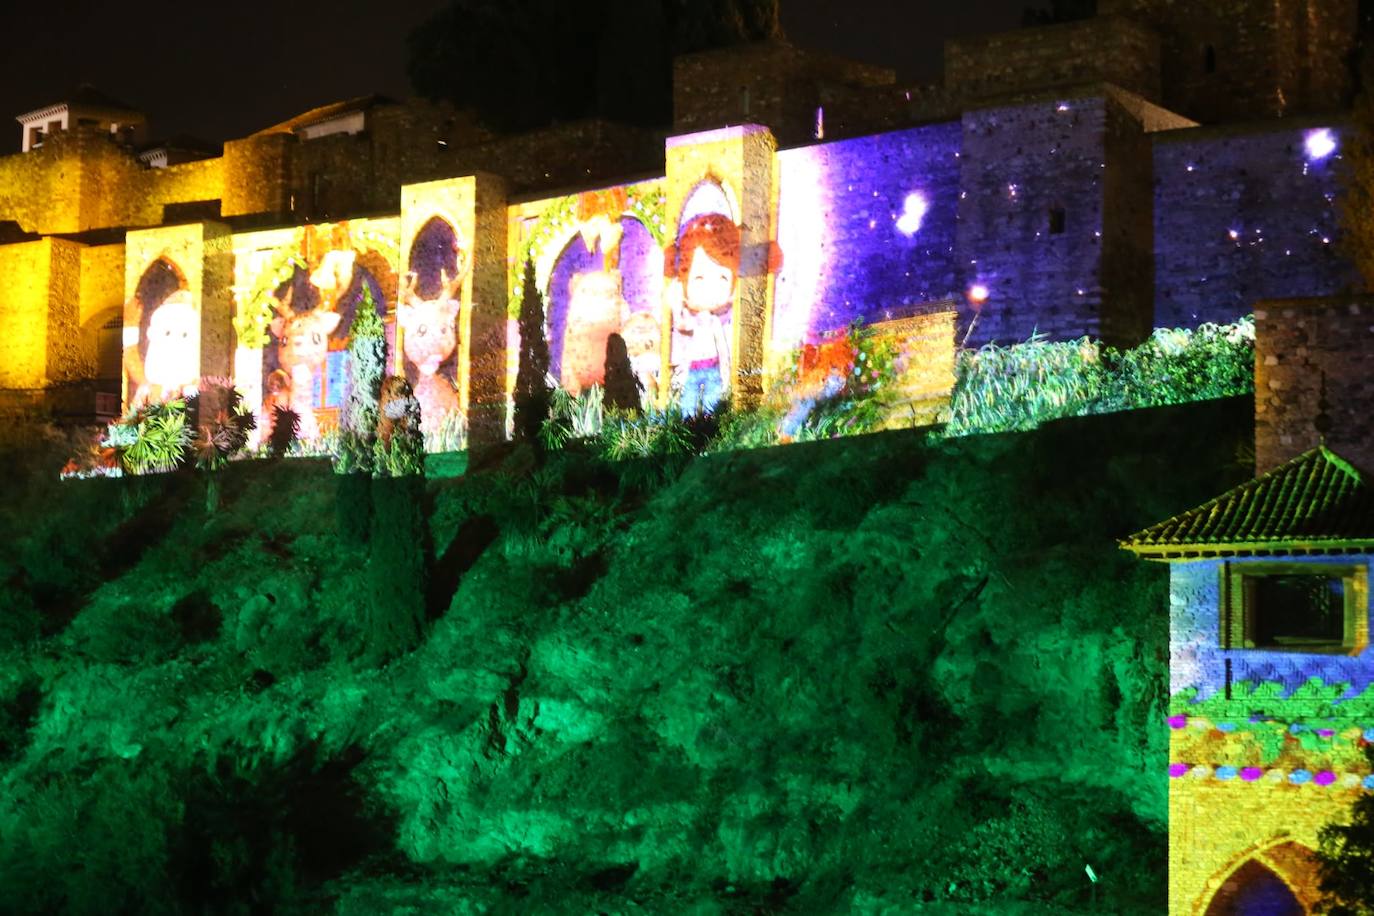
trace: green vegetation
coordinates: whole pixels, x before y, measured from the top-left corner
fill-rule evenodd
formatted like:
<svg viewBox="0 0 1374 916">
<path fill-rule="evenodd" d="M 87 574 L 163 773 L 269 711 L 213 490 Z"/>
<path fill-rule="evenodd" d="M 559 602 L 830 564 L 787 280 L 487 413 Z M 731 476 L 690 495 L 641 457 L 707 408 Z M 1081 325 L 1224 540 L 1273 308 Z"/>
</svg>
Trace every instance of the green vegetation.
<svg viewBox="0 0 1374 916">
<path fill-rule="evenodd" d="M 370 288 L 364 284 L 362 302 L 351 328 L 348 349 L 349 394 L 343 413 L 335 471 L 341 474 L 366 474 L 371 472 L 382 382 L 385 374 L 385 329 L 372 299 Z"/>
<path fill-rule="evenodd" d="M 1254 323 L 1249 317 L 1230 325 L 1204 324 L 1194 331 L 1159 329 L 1140 347 L 1122 351 L 1104 347 L 1086 338 L 1078 341 L 1054 342 L 1037 338 L 1009 347 L 989 345 L 977 350 L 960 351 L 949 435 L 1032 429 L 1047 420 L 1175 404 L 1247 394 L 1253 392 L 1254 364 Z"/>
<path fill-rule="evenodd" d="M 1319 869 L 1322 897 L 1316 911 L 1329 916 L 1370 916 L 1374 911 L 1374 869 L 1369 868 L 1374 855 L 1374 794 L 1360 793 L 1353 805 L 1349 823 L 1330 824 L 1319 831 L 1320 846 L 1316 853 Z M 1374 744 L 1365 749 L 1366 763 L 1374 767 Z"/>
<path fill-rule="evenodd" d="M 1223 491 L 1247 475 L 1231 458 L 1250 435 L 1250 404 L 1240 399 L 1052 423 L 1034 432 L 932 441 L 922 429 L 696 457 L 609 462 L 599 448 L 571 444 L 534 468 L 521 448 L 456 477 L 451 457 L 430 458 L 431 478 L 384 479 L 368 544 L 339 533 L 328 461 L 237 462 L 222 470 L 219 511 L 204 513 L 193 473 L 57 482 L 51 456 L 10 455 L 0 494 L 0 722 L 0 887 L 31 912 L 703 912 L 779 912 L 1156 913 L 1165 905 L 1166 572 L 1120 554 L 1114 539 Z M 388 582 L 396 586 L 390 618 L 378 598 Z M 1102 875 L 1095 904 L 1084 865 Z M 692 429 L 694 453 L 710 432 Z"/>
</svg>

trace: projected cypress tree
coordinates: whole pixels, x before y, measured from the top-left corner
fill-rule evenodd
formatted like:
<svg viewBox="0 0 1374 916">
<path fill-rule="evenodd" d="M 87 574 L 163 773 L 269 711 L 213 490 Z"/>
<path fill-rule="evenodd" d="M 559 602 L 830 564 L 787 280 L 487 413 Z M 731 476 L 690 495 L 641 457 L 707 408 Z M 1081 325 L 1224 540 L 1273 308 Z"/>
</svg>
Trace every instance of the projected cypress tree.
<svg viewBox="0 0 1374 916">
<path fill-rule="evenodd" d="M 527 261 L 524 276 L 523 291 L 518 320 L 520 339 L 519 359 L 514 396 L 514 434 L 517 441 L 538 445 L 540 429 L 550 413 L 551 397 L 548 379 L 550 357 L 545 332 L 545 322 L 543 298 L 537 287 L 533 261 Z"/>
<path fill-rule="evenodd" d="M 385 367 L 385 331 L 372 299 L 370 290 L 364 285 L 362 303 L 350 330 L 349 353 L 349 395 L 344 411 L 340 449 L 334 468 L 340 473 L 370 473 L 373 465 L 373 444 L 375 440 L 378 416 L 378 404 Z"/>
<path fill-rule="evenodd" d="M 344 410 L 339 450 L 333 467 L 339 476 L 336 505 L 338 531 L 345 541 L 360 543 L 366 541 L 371 509 L 369 475 L 373 468 L 379 397 L 385 366 L 385 330 L 372 300 L 370 290 L 364 285 L 362 302 L 352 326 L 349 344 L 349 395 Z"/>
<path fill-rule="evenodd" d="M 364 629 L 366 659 L 374 664 L 387 661 L 418 645 L 424 621 L 429 556 L 425 518 L 424 451 L 420 406 L 408 382 L 401 376 L 389 376 L 382 381 L 373 454 L 372 509 L 368 576 L 370 592 Z"/>
</svg>

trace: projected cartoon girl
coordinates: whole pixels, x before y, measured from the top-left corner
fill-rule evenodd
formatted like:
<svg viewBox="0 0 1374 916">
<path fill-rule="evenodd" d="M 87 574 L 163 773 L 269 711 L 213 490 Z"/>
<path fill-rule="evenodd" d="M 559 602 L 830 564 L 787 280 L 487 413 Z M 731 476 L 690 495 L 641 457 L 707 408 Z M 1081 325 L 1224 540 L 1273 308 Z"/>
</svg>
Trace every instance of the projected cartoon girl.
<svg viewBox="0 0 1374 916">
<path fill-rule="evenodd" d="M 670 300 L 673 321 L 672 360 L 675 384 L 681 386 L 681 410 L 686 415 L 712 411 L 729 390 L 731 350 L 729 328 L 735 288 L 740 262 L 740 229 L 730 218 L 718 213 L 708 213 L 693 217 L 684 225 L 675 252 L 671 248 L 665 261 L 666 273 L 671 277 Z"/>
</svg>

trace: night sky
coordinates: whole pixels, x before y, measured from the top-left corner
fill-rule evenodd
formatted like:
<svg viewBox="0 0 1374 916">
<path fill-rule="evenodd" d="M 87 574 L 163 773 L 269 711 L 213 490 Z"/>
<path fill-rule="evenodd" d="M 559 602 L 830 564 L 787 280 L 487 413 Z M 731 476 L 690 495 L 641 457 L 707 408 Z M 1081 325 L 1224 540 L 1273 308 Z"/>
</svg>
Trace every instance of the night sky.
<svg viewBox="0 0 1374 916">
<path fill-rule="evenodd" d="M 77 83 L 87 82 L 149 114 L 153 137 L 189 134 L 213 141 L 242 136 L 320 104 L 374 92 L 394 96 L 408 95 L 404 40 L 410 29 L 444 4 L 446 0 L 332 0 L 328 2 L 245 0 L 207 6 L 192 0 L 147 0 L 133 5 L 105 0 L 0 0 L 0 34 L 7 37 L 0 59 L 0 113 L 8 127 L 0 126 L 0 154 L 18 151 L 20 131 L 12 116 L 63 99 Z M 783 0 L 784 27 L 793 43 L 896 68 L 903 80 L 938 80 L 945 37 L 1014 28 L 1029 0 L 971 0 L 940 4 L 917 0 Z"/>
</svg>

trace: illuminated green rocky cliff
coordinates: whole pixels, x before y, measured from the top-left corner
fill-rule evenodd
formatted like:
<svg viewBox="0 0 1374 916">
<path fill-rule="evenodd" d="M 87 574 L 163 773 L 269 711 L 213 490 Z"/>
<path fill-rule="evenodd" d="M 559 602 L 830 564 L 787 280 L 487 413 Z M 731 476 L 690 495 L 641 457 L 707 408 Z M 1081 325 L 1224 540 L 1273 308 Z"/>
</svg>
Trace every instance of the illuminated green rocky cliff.
<svg viewBox="0 0 1374 916">
<path fill-rule="evenodd" d="M 57 484 L 50 469 L 0 482 L 0 606 L 0 909 L 21 912 L 322 912 L 718 913 L 1159 911 L 1165 900 L 1167 576 L 1118 552 L 1114 539 L 1199 502 L 1246 478 L 1251 406 L 1243 399 L 1053 423 L 1036 432 L 928 443 L 920 430 L 712 456 L 670 466 L 609 465 L 570 449 L 534 471 L 516 455 L 497 468 L 430 476 L 421 501 L 428 530 L 412 544 L 403 525 L 365 525 L 338 511 L 339 481 L 322 461 L 246 462 L 226 470 L 213 516 L 195 475 Z M 421 645 L 381 667 L 365 662 L 379 612 L 412 596 L 428 605 Z M 420 550 L 431 571 L 423 591 L 389 573 Z"/>
</svg>

